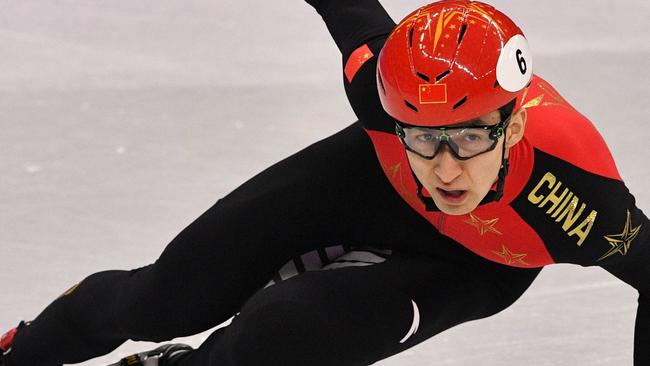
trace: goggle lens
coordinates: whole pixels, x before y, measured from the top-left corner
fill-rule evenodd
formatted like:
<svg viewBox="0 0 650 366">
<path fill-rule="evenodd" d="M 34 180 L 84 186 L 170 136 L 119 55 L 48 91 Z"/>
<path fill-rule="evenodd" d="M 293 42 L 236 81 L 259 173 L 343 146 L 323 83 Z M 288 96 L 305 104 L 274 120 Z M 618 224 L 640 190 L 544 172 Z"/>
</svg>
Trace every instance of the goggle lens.
<svg viewBox="0 0 650 366">
<path fill-rule="evenodd" d="M 443 144 L 447 144 L 454 155 L 460 159 L 468 159 L 483 153 L 493 150 L 497 143 L 498 139 L 503 133 L 503 129 L 504 123 L 500 123 L 492 126 L 472 126 L 452 128 L 441 128 L 407 127 L 397 125 L 397 134 L 402 140 L 407 149 L 425 158 L 430 159 L 434 157 L 440 149 Z"/>
</svg>

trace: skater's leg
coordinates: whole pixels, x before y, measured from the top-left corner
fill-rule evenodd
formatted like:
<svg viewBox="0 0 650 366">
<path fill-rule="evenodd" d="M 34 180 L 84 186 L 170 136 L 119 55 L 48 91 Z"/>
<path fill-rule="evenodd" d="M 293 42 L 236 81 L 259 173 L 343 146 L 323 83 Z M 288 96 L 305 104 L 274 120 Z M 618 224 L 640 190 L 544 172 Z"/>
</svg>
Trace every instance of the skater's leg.
<svg viewBox="0 0 650 366">
<path fill-rule="evenodd" d="M 454 325 L 495 314 L 513 303 L 529 285 L 540 269 L 520 269 L 500 266 L 486 262 L 482 269 L 423 256 L 408 256 L 397 254 L 380 264 L 304 273 L 260 291 L 247 301 L 241 312 L 228 327 L 217 330 L 199 349 L 184 356 L 175 366 L 191 366 L 214 365 L 225 366 L 280 365 L 284 366 L 299 365 L 367 365 L 400 352 Z"/>
<path fill-rule="evenodd" d="M 108 271 L 91 275 L 44 310 L 31 324 L 16 335 L 11 356 L 16 365 L 55 365 L 78 362 L 107 353 L 128 339 L 160 341 L 209 329 L 232 316 L 253 293 L 265 285 L 281 265 L 295 255 L 343 241 L 341 232 L 344 228 L 340 202 L 346 200 L 341 178 L 322 168 L 331 164 L 342 166 L 352 164 L 346 150 L 351 136 L 364 134 L 357 124 L 286 159 L 261 173 L 218 202 L 177 236 L 154 264 L 132 271 Z"/>
</svg>

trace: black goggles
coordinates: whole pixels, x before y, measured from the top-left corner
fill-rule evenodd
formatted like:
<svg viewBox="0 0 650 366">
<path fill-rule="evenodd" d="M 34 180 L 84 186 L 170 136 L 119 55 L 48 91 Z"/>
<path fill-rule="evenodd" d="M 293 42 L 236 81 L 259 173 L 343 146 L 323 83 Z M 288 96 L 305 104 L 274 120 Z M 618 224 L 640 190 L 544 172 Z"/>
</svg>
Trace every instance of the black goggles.
<svg viewBox="0 0 650 366">
<path fill-rule="evenodd" d="M 404 125 L 396 121 L 396 134 L 401 140 L 406 149 L 426 159 L 433 159 L 438 153 L 443 145 L 447 145 L 455 158 L 462 160 L 466 160 L 487 152 L 494 150 L 500 137 L 503 136 L 511 116 L 508 116 L 508 118 L 494 125 L 487 126 L 481 125 L 471 125 L 459 127 L 421 127 Z"/>
</svg>

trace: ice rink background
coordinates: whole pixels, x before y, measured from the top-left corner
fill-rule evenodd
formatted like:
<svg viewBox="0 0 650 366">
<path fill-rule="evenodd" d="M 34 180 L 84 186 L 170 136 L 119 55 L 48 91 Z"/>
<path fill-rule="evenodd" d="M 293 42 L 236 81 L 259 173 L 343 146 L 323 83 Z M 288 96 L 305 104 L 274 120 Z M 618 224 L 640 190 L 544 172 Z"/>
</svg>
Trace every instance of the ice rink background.
<svg viewBox="0 0 650 366">
<path fill-rule="evenodd" d="M 138 267 L 152 262 L 178 232 L 222 196 L 265 167 L 346 126 L 355 119 L 343 93 L 340 56 L 320 18 L 311 7 L 299 0 L 253 1 L 164 0 L 48 1 L 0 1 L 0 284 L 0 329 L 34 317 L 54 298 L 88 274 L 105 269 Z M 512 17 L 525 31 L 535 55 L 534 69 L 598 126 L 611 148 L 622 175 L 643 210 L 650 210 L 649 179 L 650 101 L 650 1 L 628 0 L 618 2 L 501 0 L 492 3 Z M 600 269 L 559 265 L 547 268 L 520 301 L 495 317 L 459 326 L 378 365 L 630 365 L 637 292 Z M 81 364 L 100 366 L 152 345 L 129 342 L 108 356 Z M 422 1 L 383 1 L 394 19 L 400 19 Z M 183 340 L 197 346 L 208 334 L 200 334 Z"/>
</svg>

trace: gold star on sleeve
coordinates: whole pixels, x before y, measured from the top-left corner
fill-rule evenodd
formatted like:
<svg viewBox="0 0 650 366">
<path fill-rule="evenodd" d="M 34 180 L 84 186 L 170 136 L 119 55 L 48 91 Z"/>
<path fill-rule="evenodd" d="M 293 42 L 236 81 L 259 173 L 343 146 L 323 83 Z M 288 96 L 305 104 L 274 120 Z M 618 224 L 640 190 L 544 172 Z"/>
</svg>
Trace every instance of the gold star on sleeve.
<svg viewBox="0 0 650 366">
<path fill-rule="evenodd" d="M 471 213 L 469 213 L 470 219 L 463 221 L 466 223 L 476 228 L 481 236 L 485 234 L 486 232 L 490 232 L 495 234 L 502 235 L 502 234 L 499 230 L 495 228 L 495 226 L 499 220 L 499 218 L 496 218 L 487 220 L 483 220 Z"/>
<path fill-rule="evenodd" d="M 530 265 L 523 260 L 527 255 L 526 253 L 518 254 L 514 253 L 508 249 L 505 245 L 502 245 L 502 251 L 491 251 L 495 254 L 503 259 L 505 263 L 509 265 L 515 264 Z"/>
<path fill-rule="evenodd" d="M 627 210 L 627 216 L 625 225 L 622 233 L 618 234 L 606 235 L 604 237 L 612 247 L 602 256 L 597 260 L 600 261 L 614 255 L 618 253 L 624 256 L 626 255 L 630 247 L 632 242 L 637 236 L 642 225 L 632 228 L 631 215 L 629 210 Z"/>
</svg>

